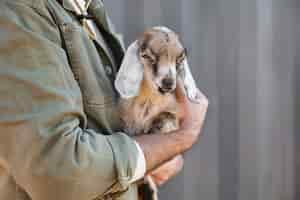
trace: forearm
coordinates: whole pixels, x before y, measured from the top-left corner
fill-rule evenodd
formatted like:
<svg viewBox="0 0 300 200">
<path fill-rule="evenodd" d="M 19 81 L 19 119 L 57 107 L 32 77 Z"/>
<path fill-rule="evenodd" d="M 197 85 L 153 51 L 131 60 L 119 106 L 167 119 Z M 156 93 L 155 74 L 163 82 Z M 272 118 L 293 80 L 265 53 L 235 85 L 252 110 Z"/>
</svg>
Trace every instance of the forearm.
<svg viewBox="0 0 300 200">
<path fill-rule="evenodd" d="M 135 137 L 136 142 L 137 141 L 144 153 L 145 158 L 146 162 L 146 171 L 148 172 L 152 170 L 165 162 L 186 151 L 190 148 L 193 142 L 193 138 L 187 136 L 184 130 L 179 130 L 166 134 L 155 134 L 143 135 Z"/>
</svg>

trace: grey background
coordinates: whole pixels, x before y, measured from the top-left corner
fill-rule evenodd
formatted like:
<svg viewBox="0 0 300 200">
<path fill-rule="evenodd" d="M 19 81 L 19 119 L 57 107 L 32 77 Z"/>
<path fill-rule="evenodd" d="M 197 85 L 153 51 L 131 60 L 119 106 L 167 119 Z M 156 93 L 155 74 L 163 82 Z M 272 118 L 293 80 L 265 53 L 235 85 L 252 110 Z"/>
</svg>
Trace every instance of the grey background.
<svg viewBox="0 0 300 200">
<path fill-rule="evenodd" d="M 144 0 L 106 0 L 105 3 L 118 30 L 123 33 L 127 44 L 135 40 L 145 27 L 157 25 L 167 25 L 180 34 L 189 52 L 189 61 L 198 84 L 202 91 L 209 97 L 210 105 L 207 119 L 201 140 L 192 150 L 185 155 L 185 166 L 183 172 L 160 190 L 161 199 L 170 200 L 300 200 L 300 194 L 300 135 L 299 106 L 300 96 L 298 73 L 300 75 L 299 41 L 300 33 L 299 24 L 300 2 L 296 0 Z"/>
</svg>

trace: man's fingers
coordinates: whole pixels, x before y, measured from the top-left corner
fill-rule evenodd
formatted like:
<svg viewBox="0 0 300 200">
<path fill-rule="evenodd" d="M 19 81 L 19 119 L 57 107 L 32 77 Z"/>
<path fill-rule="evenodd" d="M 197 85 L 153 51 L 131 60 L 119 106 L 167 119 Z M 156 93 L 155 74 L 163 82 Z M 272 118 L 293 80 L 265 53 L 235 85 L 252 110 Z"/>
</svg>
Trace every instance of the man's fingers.
<svg viewBox="0 0 300 200">
<path fill-rule="evenodd" d="M 182 80 L 179 79 L 177 82 L 176 91 L 175 89 L 176 99 L 179 104 L 179 108 L 180 108 L 178 115 L 180 121 L 185 118 L 186 114 L 187 116 L 188 106 L 188 101 L 189 101 L 187 96 L 185 90 Z"/>
<path fill-rule="evenodd" d="M 177 101 L 179 102 L 183 102 L 187 100 L 187 98 L 185 90 L 184 85 L 181 79 L 178 79 L 176 88 L 175 92 Z"/>
<path fill-rule="evenodd" d="M 182 170 L 184 162 L 182 155 L 179 155 L 168 161 L 157 168 L 151 172 L 150 171 L 150 175 L 158 186 L 162 185 L 165 183 L 180 172 Z"/>
<path fill-rule="evenodd" d="M 175 173 L 177 173 L 182 170 L 184 163 L 184 159 L 182 155 L 178 155 L 172 159 L 172 163 L 173 161 L 174 163 L 177 167 L 177 172 Z"/>
<path fill-rule="evenodd" d="M 185 103 L 190 100 L 187 96 L 186 91 L 184 87 L 184 85 L 181 79 L 178 79 L 176 88 L 175 93 L 176 93 L 176 97 L 177 101 L 181 103 Z M 195 98 L 195 102 L 193 101 L 191 102 L 198 103 L 205 105 L 208 105 L 208 100 L 206 96 L 198 89 L 197 88 L 197 92 Z"/>
</svg>

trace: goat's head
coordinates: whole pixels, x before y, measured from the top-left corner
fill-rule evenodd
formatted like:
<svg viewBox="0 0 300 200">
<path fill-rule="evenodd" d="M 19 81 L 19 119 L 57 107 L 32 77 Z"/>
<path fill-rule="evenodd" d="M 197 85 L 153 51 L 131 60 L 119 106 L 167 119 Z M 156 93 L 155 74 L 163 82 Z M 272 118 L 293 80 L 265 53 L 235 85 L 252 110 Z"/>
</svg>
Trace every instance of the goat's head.
<svg viewBox="0 0 300 200">
<path fill-rule="evenodd" d="M 192 99 L 197 99 L 197 87 L 190 71 L 186 57 L 186 51 L 176 34 L 171 30 L 165 27 L 154 27 L 145 31 L 139 39 L 130 45 L 126 53 L 122 64 L 117 75 L 115 82 L 115 86 L 116 88 L 123 98 L 129 98 L 131 97 L 138 96 L 142 80 L 144 79 L 149 82 L 154 89 L 158 90 L 161 94 L 172 92 L 176 87 L 176 82 L 178 77 L 181 77 L 188 95 Z"/>
<path fill-rule="evenodd" d="M 141 37 L 138 41 L 139 51 L 138 53 L 140 62 L 144 65 L 144 77 L 154 89 L 156 89 L 163 94 L 174 91 L 176 87 L 176 83 L 177 73 L 181 70 L 183 61 L 186 57 L 186 51 L 179 40 L 178 36 L 173 32 L 167 29 L 167 30 L 157 28 L 153 28 L 146 31 Z"/>
</svg>

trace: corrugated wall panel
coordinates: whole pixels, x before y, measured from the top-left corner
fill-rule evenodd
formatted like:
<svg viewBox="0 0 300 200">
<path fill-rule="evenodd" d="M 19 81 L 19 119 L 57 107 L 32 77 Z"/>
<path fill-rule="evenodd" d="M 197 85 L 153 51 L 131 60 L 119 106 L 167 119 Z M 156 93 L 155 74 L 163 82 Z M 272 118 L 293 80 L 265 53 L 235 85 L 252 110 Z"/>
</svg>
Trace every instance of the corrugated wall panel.
<svg viewBox="0 0 300 200">
<path fill-rule="evenodd" d="M 299 200 L 300 189 L 299 132 L 299 100 L 300 76 L 298 52 L 299 48 L 299 17 L 299 1 L 295 0 L 191 0 L 187 1 L 175 0 L 111 0 L 105 2 L 116 25 L 118 30 L 123 33 L 127 44 L 133 41 L 146 27 L 156 25 L 167 25 L 178 32 L 189 52 L 189 59 L 193 73 L 200 87 L 210 99 L 210 106 L 201 141 L 189 152 L 185 156 L 185 166 L 183 172 L 160 190 L 160 198 L 166 200 Z"/>
</svg>

